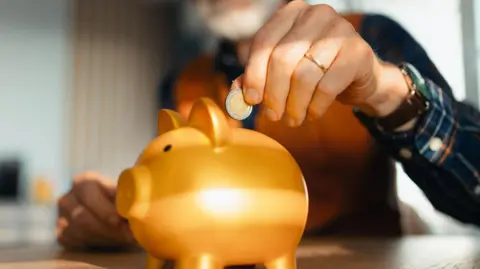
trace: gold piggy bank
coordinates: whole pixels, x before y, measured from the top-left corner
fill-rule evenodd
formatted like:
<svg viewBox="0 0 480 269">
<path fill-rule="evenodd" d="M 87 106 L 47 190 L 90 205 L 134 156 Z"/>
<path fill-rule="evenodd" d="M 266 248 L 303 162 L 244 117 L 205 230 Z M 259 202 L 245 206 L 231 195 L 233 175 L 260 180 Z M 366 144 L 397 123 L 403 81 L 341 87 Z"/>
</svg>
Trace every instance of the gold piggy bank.
<svg viewBox="0 0 480 269">
<path fill-rule="evenodd" d="M 269 269 L 296 269 L 295 252 L 305 229 L 308 211 L 308 196 L 302 172 L 294 159 L 285 148 L 272 139 L 258 132 L 229 126 L 222 110 L 211 99 L 201 99 L 194 104 L 187 123 L 177 112 L 166 110 L 159 111 L 158 124 L 159 135 L 143 151 L 134 167 L 123 171 L 119 178 L 116 202 L 119 214 L 128 220 L 133 234 L 140 245 L 148 252 L 147 268 L 159 268 L 167 260 L 175 261 L 175 269 L 218 269 L 233 265 L 263 265 Z"/>
</svg>

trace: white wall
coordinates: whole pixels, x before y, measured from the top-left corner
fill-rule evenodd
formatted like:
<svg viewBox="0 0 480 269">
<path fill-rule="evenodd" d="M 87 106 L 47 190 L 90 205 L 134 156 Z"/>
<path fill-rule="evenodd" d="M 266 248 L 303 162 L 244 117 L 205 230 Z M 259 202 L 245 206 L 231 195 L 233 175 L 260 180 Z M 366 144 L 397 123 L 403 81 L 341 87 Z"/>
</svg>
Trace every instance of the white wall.
<svg viewBox="0 0 480 269">
<path fill-rule="evenodd" d="M 469 13 L 468 14 L 468 10 L 465 11 L 474 22 L 472 29 L 474 34 L 473 41 L 475 45 L 472 52 L 475 54 L 476 61 L 470 64 L 476 64 L 477 77 L 475 79 L 477 80 L 477 84 L 471 83 L 477 86 L 477 91 L 470 94 L 478 99 L 473 101 L 480 109 L 480 2 L 477 0 L 469 0 L 464 3 L 465 4 L 464 8 L 468 8 L 473 6 L 473 12 Z M 472 36 L 467 36 L 466 40 L 471 41 Z"/>
<path fill-rule="evenodd" d="M 0 0 L 0 156 L 20 154 L 27 164 L 26 178 L 30 179 L 38 175 L 44 175 L 51 178 L 58 184 L 65 175 L 65 156 L 66 120 L 68 84 L 68 78 L 70 69 L 69 60 L 69 1 L 63 0 Z"/>
</svg>

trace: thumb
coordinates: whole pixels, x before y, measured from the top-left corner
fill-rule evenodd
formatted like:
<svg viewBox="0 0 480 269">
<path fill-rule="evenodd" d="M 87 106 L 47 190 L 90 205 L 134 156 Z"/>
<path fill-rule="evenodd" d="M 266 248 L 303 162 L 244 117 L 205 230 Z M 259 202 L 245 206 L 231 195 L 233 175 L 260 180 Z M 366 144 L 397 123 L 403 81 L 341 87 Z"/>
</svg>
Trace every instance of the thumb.
<svg viewBox="0 0 480 269">
<path fill-rule="evenodd" d="M 240 89 L 242 89 L 243 95 L 246 102 L 251 105 L 254 105 L 258 103 L 258 95 L 252 96 L 252 93 L 246 89 L 245 88 L 243 84 L 244 82 L 244 75 L 242 75 L 233 80 L 233 81 L 231 85 L 231 90 Z"/>
</svg>

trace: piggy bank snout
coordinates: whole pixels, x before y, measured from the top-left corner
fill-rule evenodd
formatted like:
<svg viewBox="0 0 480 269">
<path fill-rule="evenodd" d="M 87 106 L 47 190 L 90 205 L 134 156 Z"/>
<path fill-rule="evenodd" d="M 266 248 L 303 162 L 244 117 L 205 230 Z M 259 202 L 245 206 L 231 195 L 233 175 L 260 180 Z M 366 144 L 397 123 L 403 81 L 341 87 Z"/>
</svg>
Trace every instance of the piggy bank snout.
<svg viewBox="0 0 480 269">
<path fill-rule="evenodd" d="M 139 166 L 130 169 L 124 170 L 121 174 L 118 181 L 116 200 L 116 205 L 119 215 L 127 219 L 142 219 L 148 211 L 150 199 L 151 187 L 151 175 L 149 169 L 144 166 Z"/>
</svg>

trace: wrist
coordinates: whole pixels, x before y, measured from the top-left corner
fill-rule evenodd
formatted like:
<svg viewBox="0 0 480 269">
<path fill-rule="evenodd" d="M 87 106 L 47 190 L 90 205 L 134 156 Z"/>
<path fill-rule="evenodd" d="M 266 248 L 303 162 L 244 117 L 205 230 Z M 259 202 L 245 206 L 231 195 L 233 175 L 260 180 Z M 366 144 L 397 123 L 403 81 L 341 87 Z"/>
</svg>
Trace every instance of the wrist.
<svg viewBox="0 0 480 269">
<path fill-rule="evenodd" d="M 384 117 L 390 114 L 396 110 L 408 96 L 410 91 L 408 84 L 409 82 L 402 72 L 397 66 L 387 63 L 381 63 L 381 70 L 378 79 L 377 88 L 374 94 L 368 97 L 363 104 L 359 106 L 360 111 L 372 117 Z"/>
</svg>

